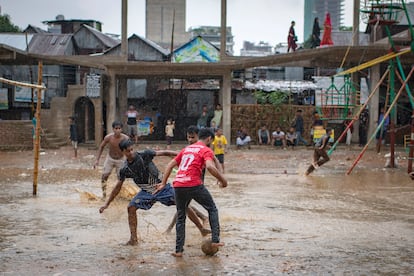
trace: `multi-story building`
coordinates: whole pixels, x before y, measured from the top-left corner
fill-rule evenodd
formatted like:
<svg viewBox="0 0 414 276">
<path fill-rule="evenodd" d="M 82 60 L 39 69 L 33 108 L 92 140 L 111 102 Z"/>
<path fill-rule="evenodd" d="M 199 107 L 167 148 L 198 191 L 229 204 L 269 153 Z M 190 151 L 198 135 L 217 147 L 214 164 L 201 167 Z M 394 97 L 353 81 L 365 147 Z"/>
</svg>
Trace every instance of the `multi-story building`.
<svg viewBox="0 0 414 276">
<path fill-rule="evenodd" d="M 267 42 L 260 41 L 258 44 L 252 43 L 254 42 L 244 41 L 243 43 L 243 47 L 240 52 L 240 56 L 265 56 L 272 55 L 273 53 L 273 47 Z"/>
<path fill-rule="evenodd" d="M 193 38 L 199 36 L 204 37 L 202 38 L 206 40 L 215 46 L 219 49 L 220 49 L 221 39 L 221 27 L 219 26 L 199 26 L 195 27 L 190 27 L 189 32 L 191 38 Z M 226 30 L 226 52 L 232 55 L 234 52 L 234 41 L 232 33 L 231 27 L 227 27 Z"/>
<path fill-rule="evenodd" d="M 146 0 L 146 38 L 156 43 L 166 49 L 170 49 L 172 40 L 174 47 L 184 44 L 188 41 L 188 36 L 186 32 L 186 0 Z"/>
<path fill-rule="evenodd" d="M 304 40 L 308 39 L 312 33 L 313 23 L 315 17 L 318 17 L 321 28 L 323 28 L 323 23 L 326 15 L 329 11 L 331 18 L 332 30 L 338 30 L 342 24 L 344 12 L 344 0 L 305 0 L 304 11 Z"/>
</svg>

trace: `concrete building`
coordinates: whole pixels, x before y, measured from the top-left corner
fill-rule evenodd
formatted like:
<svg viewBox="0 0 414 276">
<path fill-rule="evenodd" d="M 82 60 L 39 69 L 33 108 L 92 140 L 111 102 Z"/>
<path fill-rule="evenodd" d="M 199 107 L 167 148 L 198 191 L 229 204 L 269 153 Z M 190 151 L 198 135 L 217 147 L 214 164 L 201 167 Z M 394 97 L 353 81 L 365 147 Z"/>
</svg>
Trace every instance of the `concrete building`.
<svg viewBox="0 0 414 276">
<path fill-rule="evenodd" d="M 331 17 L 332 29 L 337 31 L 342 24 L 344 13 L 344 0 L 305 0 L 304 11 L 304 40 L 308 39 L 312 32 L 314 18 L 318 17 L 321 28 L 323 28 L 323 23 L 327 12 L 329 12 Z"/>
<path fill-rule="evenodd" d="M 267 42 L 260 41 L 258 44 L 252 43 L 254 42 L 244 41 L 243 43 L 243 47 L 240 51 L 240 56 L 263 56 L 272 55 L 273 53 L 273 47 Z"/>
<path fill-rule="evenodd" d="M 81 28 L 82 25 L 87 25 L 101 32 L 102 30 L 102 23 L 98 21 L 94 20 L 82 20 L 78 19 L 66 20 L 64 16 L 65 15 L 57 15 L 54 20 L 50 20 L 44 21 L 42 22 L 48 26 L 48 32 L 50 33 L 65 34 L 69 34 L 74 33 Z"/>
<path fill-rule="evenodd" d="M 188 41 L 188 36 L 186 32 L 186 0 L 146 0 L 146 38 L 156 43 L 164 48 L 169 49 L 171 48 L 171 43 L 173 39 L 174 48 Z"/>
</svg>

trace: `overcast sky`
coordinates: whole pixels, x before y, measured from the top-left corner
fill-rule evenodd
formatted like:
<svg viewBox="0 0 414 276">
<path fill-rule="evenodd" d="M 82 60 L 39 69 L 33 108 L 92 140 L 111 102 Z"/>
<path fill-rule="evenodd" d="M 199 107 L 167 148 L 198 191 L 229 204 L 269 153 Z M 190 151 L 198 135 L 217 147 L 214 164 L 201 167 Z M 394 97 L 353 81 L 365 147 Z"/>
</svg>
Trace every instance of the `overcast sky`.
<svg viewBox="0 0 414 276">
<path fill-rule="evenodd" d="M 280 42 L 285 42 L 291 20 L 296 20 L 296 32 L 301 43 L 303 39 L 304 0 L 227 0 L 227 25 L 231 26 L 235 42 L 235 54 L 238 55 L 244 41 L 249 41 L 257 43 L 261 41 L 268 42 L 273 46 Z M 67 19 L 91 19 L 99 21 L 103 24 L 103 33 L 121 34 L 121 0 L 73 0 L 67 1 L 45 0 L 0 0 L 1 13 L 9 15 L 13 23 L 24 30 L 29 24 L 46 29 L 41 21 L 54 20 L 57 14 L 62 14 Z M 187 0 L 187 8 L 186 29 L 192 26 L 207 25 L 220 26 L 221 0 Z M 145 0 L 128 0 L 128 35 L 134 34 L 145 36 Z M 352 10 L 353 0 L 345 0 L 345 26 L 352 26 Z"/>
</svg>

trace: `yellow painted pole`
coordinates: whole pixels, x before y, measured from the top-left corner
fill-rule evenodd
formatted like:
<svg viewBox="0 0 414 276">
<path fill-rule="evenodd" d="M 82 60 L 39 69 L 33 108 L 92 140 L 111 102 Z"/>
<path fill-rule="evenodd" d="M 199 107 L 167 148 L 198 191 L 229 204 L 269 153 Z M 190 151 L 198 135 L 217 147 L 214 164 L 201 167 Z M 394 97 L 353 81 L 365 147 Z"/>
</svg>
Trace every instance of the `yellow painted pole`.
<svg viewBox="0 0 414 276">
<path fill-rule="evenodd" d="M 41 102 L 43 90 L 38 88 L 37 91 L 37 96 L 36 111 L 35 115 L 36 123 L 35 133 L 34 148 L 34 159 L 33 180 L 33 195 L 37 195 L 38 173 L 39 156 L 40 144 L 40 128 L 41 122 L 40 120 Z M 42 61 L 38 61 L 38 83 L 39 87 L 42 87 L 42 75 L 43 65 Z"/>
<path fill-rule="evenodd" d="M 339 74 L 334 75 L 334 77 L 345 75 L 357 72 L 372 66 L 386 61 L 392 59 L 401 55 L 406 54 L 411 52 L 411 49 L 407 48 L 395 53 L 396 52 L 389 53 L 385 55 L 369 61 L 349 69 L 338 73 Z"/>
</svg>

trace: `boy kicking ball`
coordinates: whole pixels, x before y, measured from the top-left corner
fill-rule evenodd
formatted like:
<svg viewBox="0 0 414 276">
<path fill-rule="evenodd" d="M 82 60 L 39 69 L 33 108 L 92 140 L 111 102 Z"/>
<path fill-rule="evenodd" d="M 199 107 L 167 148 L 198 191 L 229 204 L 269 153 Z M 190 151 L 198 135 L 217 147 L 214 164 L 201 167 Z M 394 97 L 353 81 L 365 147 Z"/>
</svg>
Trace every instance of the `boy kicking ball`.
<svg viewBox="0 0 414 276">
<path fill-rule="evenodd" d="M 319 143 L 316 146 L 314 150 L 313 158 L 313 162 L 312 163 L 308 168 L 305 173 L 306 176 L 313 172 L 316 168 L 317 169 L 324 164 L 330 160 L 330 159 L 326 151 L 327 145 L 328 147 L 330 136 L 332 131 L 331 127 L 326 129 L 326 134 L 322 136 Z"/>
</svg>

